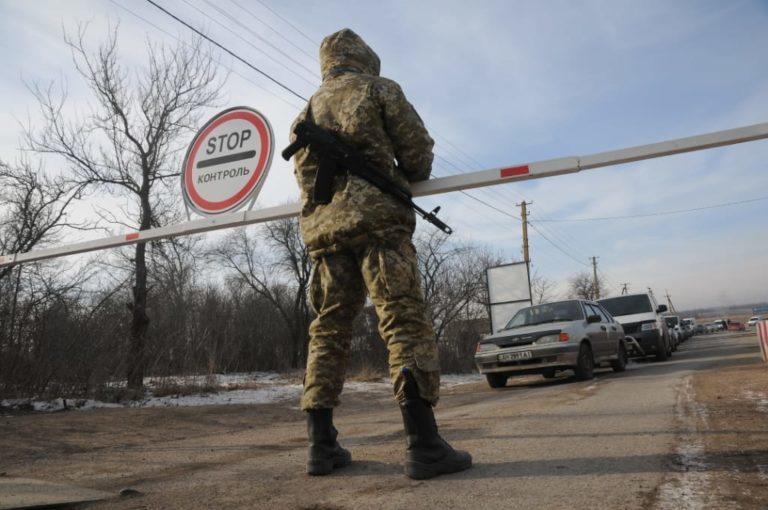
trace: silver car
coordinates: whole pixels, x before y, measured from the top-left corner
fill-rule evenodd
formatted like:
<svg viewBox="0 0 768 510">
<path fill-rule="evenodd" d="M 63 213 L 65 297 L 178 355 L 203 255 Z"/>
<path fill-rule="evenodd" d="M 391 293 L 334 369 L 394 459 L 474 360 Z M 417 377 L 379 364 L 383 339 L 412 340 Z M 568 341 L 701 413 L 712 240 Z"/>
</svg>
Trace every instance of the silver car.
<svg viewBox="0 0 768 510">
<path fill-rule="evenodd" d="M 540 374 L 548 378 L 554 377 L 559 370 L 574 370 L 577 377 L 582 380 L 592 379 L 595 366 L 609 365 L 617 372 L 625 371 L 627 354 L 622 326 L 604 309 L 596 302 L 581 300 L 570 300 L 527 307 L 519 310 L 503 329 L 485 337 L 478 343 L 475 355 L 475 362 L 480 373 L 485 374 L 488 384 L 493 388 L 505 387 L 509 375 Z"/>
</svg>

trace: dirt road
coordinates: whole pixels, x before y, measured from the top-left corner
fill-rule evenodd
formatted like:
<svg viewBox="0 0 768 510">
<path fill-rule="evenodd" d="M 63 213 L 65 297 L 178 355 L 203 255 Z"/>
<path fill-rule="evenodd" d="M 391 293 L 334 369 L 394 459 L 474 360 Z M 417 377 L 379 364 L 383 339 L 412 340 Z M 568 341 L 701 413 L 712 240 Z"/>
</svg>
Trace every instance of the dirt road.
<svg viewBox="0 0 768 510">
<path fill-rule="evenodd" d="M 5 475 L 61 481 L 114 492 L 130 486 L 142 495 L 92 505 L 87 508 L 287 508 L 322 509 L 386 508 L 764 508 L 768 503 L 768 419 L 768 369 L 762 364 L 754 336 L 727 334 L 691 338 L 667 363 L 635 362 L 623 375 L 601 370 L 593 382 L 577 382 L 565 377 L 551 381 L 536 377 L 512 381 L 504 390 L 491 390 L 482 383 L 462 385 L 446 392 L 437 410 L 442 432 L 456 446 L 472 451 L 476 465 L 469 471 L 424 482 L 409 481 L 401 473 L 403 443 L 400 416 L 387 391 L 350 395 L 336 414 L 343 444 L 352 451 L 355 464 L 328 477 L 310 478 L 304 475 L 305 433 L 303 415 L 292 405 L 229 406 L 165 409 L 114 409 L 1 417 L 0 469 Z"/>
</svg>

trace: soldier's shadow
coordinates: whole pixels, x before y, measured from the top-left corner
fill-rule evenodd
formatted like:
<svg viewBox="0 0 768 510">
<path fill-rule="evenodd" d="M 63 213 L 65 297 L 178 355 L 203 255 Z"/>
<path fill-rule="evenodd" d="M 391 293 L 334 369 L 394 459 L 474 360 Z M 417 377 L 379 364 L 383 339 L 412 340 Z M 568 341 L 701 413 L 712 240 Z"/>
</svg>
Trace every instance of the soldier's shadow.
<svg viewBox="0 0 768 510">
<path fill-rule="evenodd" d="M 334 470 L 333 475 L 344 476 L 373 476 L 403 474 L 403 465 L 399 463 L 388 463 L 379 461 L 367 460 L 353 460 L 352 464 L 341 469 Z"/>
</svg>

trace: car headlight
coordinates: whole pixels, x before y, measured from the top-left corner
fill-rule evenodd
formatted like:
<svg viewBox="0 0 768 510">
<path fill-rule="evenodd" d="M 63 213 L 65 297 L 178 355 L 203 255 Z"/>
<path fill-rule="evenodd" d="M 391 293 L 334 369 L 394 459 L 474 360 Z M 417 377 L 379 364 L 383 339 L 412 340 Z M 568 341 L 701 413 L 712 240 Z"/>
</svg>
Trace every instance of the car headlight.
<svg viewBox="0 0 768 510">
<path fill-rule="evenodd" d="M 476 353 L 478 353 L 490 351 L 498 349 L 498 348 L 495 344 L 491 343 L 478 343 L 476 351 Z"/>
<path fill-rule="evenodd" d="M 560 336 L 559 334 L 555 334 L 553 335 L 549 335 L 543 336 L 536 340 L 534 344 L 541 345 L 555 343 L 559 341 L 560 340 Z"/>
<path fill-rule="evenodd" d="M 648 322 L 642 324 L 641 329 L 643 331 L 657 330 L 658 326 L 656 322 Z"/>
</svg>

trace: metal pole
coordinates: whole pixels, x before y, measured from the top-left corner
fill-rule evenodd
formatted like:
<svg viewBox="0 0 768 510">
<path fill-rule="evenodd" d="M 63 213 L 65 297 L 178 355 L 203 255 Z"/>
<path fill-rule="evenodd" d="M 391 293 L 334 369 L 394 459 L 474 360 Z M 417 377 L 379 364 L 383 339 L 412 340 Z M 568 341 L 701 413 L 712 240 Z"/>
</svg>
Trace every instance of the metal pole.
<svg viewBox="0 0 768 510">
<path fill-rule="evenodd" d="M 516 181 L 541 178 L 694 151 L 764 139 L 768 139 L 768 122 L 749 126 L 710 133 L 582 156 L 572 156 L 466 173 L 414 183 L 412 189 L 414 197 L 431 195 L 500 184 Z M 253 211 L 244 211 L 136 232 L 63 246 L 22 253 L 0 255 L 0 267 L 116 247 L 142 241 L 185 235 L 270 221 L 299 215 L 300 204 L 292 203 Z"/>
</svg>

